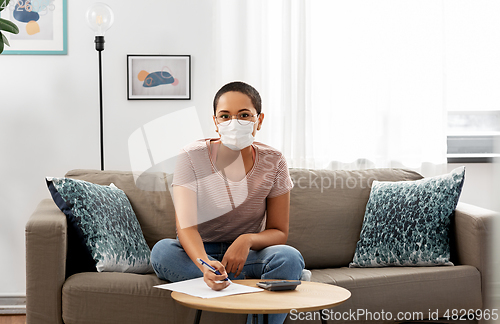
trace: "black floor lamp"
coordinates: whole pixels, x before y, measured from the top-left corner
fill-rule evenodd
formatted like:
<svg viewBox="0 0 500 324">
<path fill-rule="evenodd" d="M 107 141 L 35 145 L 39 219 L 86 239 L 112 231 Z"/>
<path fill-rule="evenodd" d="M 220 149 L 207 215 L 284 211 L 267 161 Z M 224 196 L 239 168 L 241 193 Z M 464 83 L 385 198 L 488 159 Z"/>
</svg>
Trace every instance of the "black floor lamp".
<svg viewBox="0 0 500 324">
<path fill-rule="evenodd" d="M 103 128 L 103 111 L 102 88 L 102 64 L 101 53 L 104 49 L 104 33 L 110 28 L 114 21 L 114 16 L 113 12 L 109 6 L 103 3 L 96 3 L 87 10 L 86 16 L 88 25 L 95 31 L 95 47 L 98 52 L 99 64 L 99 91 L 100 113 L 100 143 L 101 165 L 101 170 L 104 170 L 104 151 Z"/>
</svg>

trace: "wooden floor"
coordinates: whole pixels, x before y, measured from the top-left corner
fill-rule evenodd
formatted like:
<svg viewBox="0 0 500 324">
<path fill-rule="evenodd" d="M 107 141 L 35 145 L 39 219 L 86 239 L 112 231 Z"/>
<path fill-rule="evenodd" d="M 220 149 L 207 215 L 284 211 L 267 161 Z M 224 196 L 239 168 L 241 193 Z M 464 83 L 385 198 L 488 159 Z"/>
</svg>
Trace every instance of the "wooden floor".
<svg viewBox="0 0 500 324">
<path fill-rule="evenodd" d="M 26 315 L 0 315 L 0 324 L 25 324 L 26 322 Z"/>
</svg>

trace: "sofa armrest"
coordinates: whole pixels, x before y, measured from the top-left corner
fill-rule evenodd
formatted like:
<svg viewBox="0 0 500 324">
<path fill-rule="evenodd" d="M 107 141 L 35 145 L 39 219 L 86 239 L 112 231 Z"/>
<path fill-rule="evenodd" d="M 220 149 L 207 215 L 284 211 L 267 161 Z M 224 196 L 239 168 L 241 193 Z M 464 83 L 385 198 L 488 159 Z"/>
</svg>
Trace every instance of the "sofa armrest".
<svg viewBox="0 0 500 324">
<path fill-rule="evenodd" d="M 455 241 L 456 259 L 459 264 L 467 265 L 471 265 L 477 268 L 481 274 L 482 293 L 483 301 L 483 307 L 487 306 L 488 297 L 490 292 L 488 291 L 491 281 L 491 252 L 494 226 L 493 221 L 498 215 L 496 212 L 486 209 L 464 203 L 459 203 L 455 211 L 454 224 L 453 228 Z"/>
<path fill-rule="evenodd" d="M 65 216 L 51 199 L 44 199 L 39 204 L 27 222 L 25 229 L 26 249 L 26 283 L 27 323 L 47 324 L 52 323 L 62 323 L 61 303 L 62 299 L 62 287 L 65 280 L 65 269 L 67 246 L 67 224 Z"/>
</svg>

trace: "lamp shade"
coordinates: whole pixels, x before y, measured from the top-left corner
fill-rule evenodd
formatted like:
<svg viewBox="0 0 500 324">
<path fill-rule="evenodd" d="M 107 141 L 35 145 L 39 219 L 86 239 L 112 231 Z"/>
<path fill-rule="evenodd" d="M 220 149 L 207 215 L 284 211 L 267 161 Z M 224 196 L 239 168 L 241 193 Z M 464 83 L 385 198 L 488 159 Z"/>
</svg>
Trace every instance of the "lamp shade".
<svg viewBox="0 0 500 324">
<path fill-rule="evenodd" d="M 96 36 L 104 36 L 105 32 L 111 27 L 114 21 L 114 14 L 111 8 L 107 4 L 101 3 L 95 3 L 87 10 L 86 17 L 87 22 L 90 28 L 94 30 Z"/>
</svg>

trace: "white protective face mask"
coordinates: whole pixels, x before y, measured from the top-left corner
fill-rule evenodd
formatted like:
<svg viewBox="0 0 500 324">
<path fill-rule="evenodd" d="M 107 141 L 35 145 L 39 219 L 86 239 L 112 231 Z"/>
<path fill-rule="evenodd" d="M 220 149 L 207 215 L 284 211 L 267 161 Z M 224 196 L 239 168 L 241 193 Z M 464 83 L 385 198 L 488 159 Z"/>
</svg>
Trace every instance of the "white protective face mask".
<svg viewBox="0 0 500 324">
<path fill-rule="evenodd" d="M 255 122 L 251 122 L 246 125 L 242 125 L 236 120 L 231 120 L 233 121 L 228 121 L 218 124 L 219 133 L 221 136 L 221 140 L 222 144 L 229 148 L 233 150 L 240 150 L 252 144 L 254 140 L 254 138 L 252 134 Z"/>
</svg>

